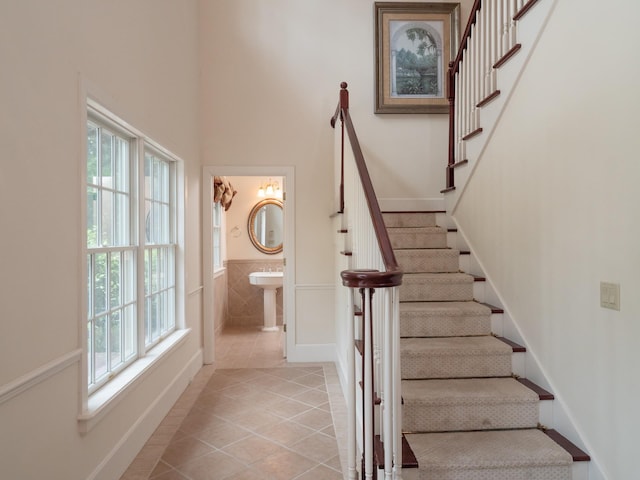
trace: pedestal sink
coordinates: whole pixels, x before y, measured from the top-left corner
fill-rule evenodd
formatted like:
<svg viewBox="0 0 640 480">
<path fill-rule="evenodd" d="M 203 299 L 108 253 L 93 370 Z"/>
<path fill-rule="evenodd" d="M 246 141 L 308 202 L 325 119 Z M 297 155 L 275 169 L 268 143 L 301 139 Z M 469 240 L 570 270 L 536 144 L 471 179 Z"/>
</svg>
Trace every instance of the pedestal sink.
<svg viewBox="0 0 640 480">
<path fill-rule="evenodd" d="M 251 284 L 259 287 L 264 290 L 264 322 L 263 331 L 278 331 L 276 324 L 276 289 L 283 286 L 283 272 L 253 272 L 249 274 L 249 280 Z"/>
</svg>

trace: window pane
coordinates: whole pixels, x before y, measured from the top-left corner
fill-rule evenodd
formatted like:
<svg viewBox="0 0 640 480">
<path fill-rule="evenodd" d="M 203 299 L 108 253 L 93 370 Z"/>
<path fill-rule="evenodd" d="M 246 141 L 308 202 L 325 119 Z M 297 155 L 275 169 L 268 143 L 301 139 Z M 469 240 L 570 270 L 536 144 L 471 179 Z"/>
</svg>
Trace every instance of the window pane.
<svg viewBox="0 0 640 480">
<path fill-rule="evenodd" d="M 106 311 L 107 301 L 107 255 L 104 253 L 99 253 L 94 255 L 94 265 L 93 269 L 94 277 L 94 288 L 93 292 L 94 302 L 94 314 L 96 315 Z"/>
<path fill-rule="evenodd" d="M 114 165 L 114 181 L 113 188 L 121 192 L 128 193 L 129 191 L 129 169 L 128 165 L 129 153 L 129 142 L 123 138 L 117 137 L 116 139 Z"/>
<path fill-rule="evenodd" d="M 114 235 L 113 244 L 117 246 L 129 245 L 128 232 L 129 234 L 129 197 L 123 194 L 117 193 L 112 195 L 115 202 L 113 212 L 114 210 Z"/>
<path fill-rule="evenodd" d="M 101 167 L 102 185 L 111 188 L 112 186 L 112 173 L 113 169 L 112 165 L 113 161 L 113 135 L 103 129 L 101 131 L 101 155 L 100 159 Z"/>
<path fill-rule="evenodd" d="M 151 310 L 151 297 L 145 298 L 145 345 L 151 343 L 151 331 L 152 333 L 151 318 L 152 315 Z"/>
<path fill-rule="evenodd" d="M 126 361 L 135 354 L 136 348 L 136 342 L 137 334 L 135 312 L 133 305 L 130 305 L 125 308 L 123 312 L 124 316 L 124 337 L 125 341 L 124 348 L 124 355 Z"/>
<path fill-rule="evenodd" d="M 95 374 L 95 379 L 97 380 L 101 377 L 106 374 L 108 370 L 107 366 L 106 345 L 107 341 L 106 336 L 106 316 L 102 316 L 95 319 L 94 338 L 94 352 Z"/>
<path fill-rule="evenodd" d="M 98 246 L 98 215 L 99 211 L 98 206 L 98 190 L 93 187 L 88 187 L 87 190 L 87 245 L 88 248 L 94 248 Z"/>
<path fill-rule="evenodd" d="M 92 256 L 88 254 L 87 259 L 87 318 L 93 318 L 93 298 L 92 291 L 94 287 L 93 284 L 93 271 Z M 91 345 L 91 343 L 88 344 Z"/>
<path fill-rule="evenodd" d="M 113 309 L 122 305 L 121 290 L 122 279 L 121 260 L 121 252 L 115 252 L 111 255 L 110 268 L 110 307 Z"/>
<path fill-rule="evenodd" d="M 122 288 L 123 294 L 123 303 L 126 304 L 133 302 L 136 297 L 135 291 L 137 287 L 135 280 L 135 256 L 133 251 L 126 251 L 122 253 L 124 259 L 122 268 L 123 274 L 123 284 Z"/>
<path fill-rule="evenodd" d="M 153 293 L 158 291 L 158 253 L 157 249 L 151 249 L 150 254 L 151 254 L 150 269 L 150 292 Z"/>
<path fill-rule="evenodd" d="M 168 300 L 168 322 L 167 329 L 170 330 L 175 328 L 175 288 L 171 288 L 169 291 Z"/>
<path fill-rule="evenodd" d="M 96 184 L 98 181 L 98 127 L 92 123 L 88 123 L 87 130 L 87 183 L 92 184 Z"/>
<path fill-rule="evenodd" d="M 113 195 L 111 191 L 101 190 L 101 216 L 100 220 L 101 224 L 101 232 L 102 236 L 101 241 L 101 246 L 110 246 L 114 245 L 113 240 Z"/>
<path fill-rule="evenodd" d="M 145 248 L 144 255 L 144 264 L 145 268 L 144 277 L 144 290 L 145 296 L 149 295 L 151 290 L 151 263 L 150 265 L 151 259 L 150 250 Z"/>
<path fill-rule="evenodd" d="M 90 384 L 94 382 L 92 381 L 94 372 L 93 371 L 94 366 L 93 357 L 93 324 L 90 320 L 87 324 L 87 345 L 89 346 L 87 354 L 88 366 L 88 383 Z"/>
<path fill-rule="evenodd" d="M 116 310 L 110 317 L 110 325 L 109 329 L 110 339 L 109 343 L 110 349 L 110 355 L 111 369 L 116 368 L 123 361 L 121 353 L 121 337 L 122 333 L 121 316 L 121 312 Z"/>
</svg>

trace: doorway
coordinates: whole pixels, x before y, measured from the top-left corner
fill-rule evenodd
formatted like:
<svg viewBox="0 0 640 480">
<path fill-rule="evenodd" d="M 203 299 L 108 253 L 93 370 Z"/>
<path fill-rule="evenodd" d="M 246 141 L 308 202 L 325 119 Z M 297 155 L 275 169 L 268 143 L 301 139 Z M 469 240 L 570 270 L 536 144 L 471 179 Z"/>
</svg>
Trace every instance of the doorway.
<svg viewBox="0 0 640 480">
<path fill-rule="evenodd" d="M 203 282 L 204 294 L 203 317 L 203 355 L 205 364 L 212 364 L 215 360 L 216 329 L 215 324 L 215 304 L 216 300 L 213 261 L 213 246 L 212 237 L 213 233 L 212 214 L 213 182 L 214 176 L 237 177 L 282 177 L 285 194 L 285 199 L 283 203 L 284 225 L 283 244 L 283 257 L 284 271 L 282 292 L 283 296 L 283 344 L 284 354 L 290 350 L 295 340 L 295 296 L 294 292 L 295 280 L 294 207 L 294 167 L 260 166 L 210 166 L 203 166 L 202 184 L 203 204 L 202 212 L 203 244 Z"/>
</svg>

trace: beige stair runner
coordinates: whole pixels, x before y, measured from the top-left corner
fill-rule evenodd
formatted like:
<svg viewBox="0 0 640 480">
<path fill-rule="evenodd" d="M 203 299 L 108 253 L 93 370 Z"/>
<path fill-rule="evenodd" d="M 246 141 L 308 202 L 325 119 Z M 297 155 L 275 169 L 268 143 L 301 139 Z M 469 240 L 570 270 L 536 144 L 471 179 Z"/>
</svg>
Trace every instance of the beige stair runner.
<svg viewBox="0 0 640 480">
<path fill-rule="evenodd" d="M 418 478 L 425 480 L 571 480 L 572 456 L 538 428 L 538 395 L 512 377 L 512 347 L 491 335 L 490 326 L 491 310 L 473 299 L 473 276 L 459 272 L 459 251 L 447 248 L 446 230 L 436 225 L 436 216 L 432 213 L 385 213 L 384 218 L 398 262 L 405 273 L 399 292 L 400 303 L 401 358 L 403 409 L 403 431 L 418 461 Z"/>
</svg>

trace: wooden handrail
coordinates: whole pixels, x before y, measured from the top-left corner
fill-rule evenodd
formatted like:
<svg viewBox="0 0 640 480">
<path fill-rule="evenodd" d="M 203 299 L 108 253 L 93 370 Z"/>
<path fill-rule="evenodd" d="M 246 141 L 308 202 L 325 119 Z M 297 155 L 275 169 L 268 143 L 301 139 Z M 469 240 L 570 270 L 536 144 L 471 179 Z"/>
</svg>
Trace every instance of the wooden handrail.
<svg viewBox="0 0 640 480">
<path fill-rule="evenodd" d="M 349 95 L 346 82 L 341 82 L 340 101 L 335 115 L 331 118 L 331 123 L 334 128 L 339 113 L 344 129 L 345 125 L 347 133 L 353 152 L 356 165 L 362 184 L 371 219 L 385 268 L 384 272 L 368 270 L 346 270 L 341 273 L 343 285 L 354 288 L 385 288 L 401 285 L 403 274 L 397 263 L 379 205 L 353 123 L 349 113 Z M 344 165 L 344 131 L 343 133 L 342 165 Z M 343 191 L 343 185 L 341 185 L 341 194 Z"/>
</svg>

